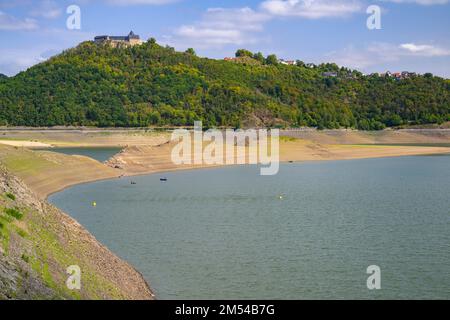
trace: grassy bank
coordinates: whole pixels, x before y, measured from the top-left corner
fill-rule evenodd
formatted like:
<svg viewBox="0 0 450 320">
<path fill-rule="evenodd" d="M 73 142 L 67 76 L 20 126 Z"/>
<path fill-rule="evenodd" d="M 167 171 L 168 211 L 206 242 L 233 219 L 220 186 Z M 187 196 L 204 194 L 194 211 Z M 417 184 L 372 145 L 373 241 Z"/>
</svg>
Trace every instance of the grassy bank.
<svg viewBox="0 0 450 320">
<path fill-rule="evenodd" d="M 119 172 L 92 159 L 87 157 L 66 155 L 47 151 L 33 151 L 25 148 L 0 145 L 0 160 L 10 172 L 21 178 L 37 195 L 43 199 L 49 194 L 75 184 L 91 181 L 111 178 L 119 176 Z"/>
<path fill-rule="evenodd" d="M 103 246 L 80 225 L 71 218 L 56 208 L 41 200 L 21 181 L 1 166 L 0 171 L 0 299 L 151 299 L 153 296 L 143 277 L 129 265 L 113 254 Z M 74 265 L 79 266 L 81 271 L 81 290 L 72 290 L 67 287 L 66 282 L 69 276 L 66 271 L 68 267 Z"/>
</svg>

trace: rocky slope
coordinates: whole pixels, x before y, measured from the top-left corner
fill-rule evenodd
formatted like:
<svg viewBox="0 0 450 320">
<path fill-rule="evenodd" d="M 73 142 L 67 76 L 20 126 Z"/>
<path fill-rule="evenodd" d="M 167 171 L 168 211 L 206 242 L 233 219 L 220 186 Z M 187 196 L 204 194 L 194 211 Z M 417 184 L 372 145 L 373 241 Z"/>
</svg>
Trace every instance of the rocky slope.
<svg viewBox="0 0 450 320">
<path fill-rule="evenodd" d="M 4 167 L 0 167 L 0 299 L 153 299 L 153 294 L 142 276 L 131 266 L 116 256 L 101 244 L 78 223 L 60 210 L 39 199 L 37 195 L 27 188 L 22 181 L 9 173 Z M 69 275 L 65 270 L 72 265 L 80 266 L 81 273 L 81 290 L 70 290 L 66 284 Z"/>
</svg>

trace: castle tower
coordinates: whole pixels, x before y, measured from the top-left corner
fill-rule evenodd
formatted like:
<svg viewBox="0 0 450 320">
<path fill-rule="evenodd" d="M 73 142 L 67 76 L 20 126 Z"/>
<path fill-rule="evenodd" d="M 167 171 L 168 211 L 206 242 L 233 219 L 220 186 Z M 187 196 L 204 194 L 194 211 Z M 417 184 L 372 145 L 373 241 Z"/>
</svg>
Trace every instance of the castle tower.
<svg viewBox="0 0 450 320">
<path fill-rule="evenodd" d="M 112 46 L 114 47 L 123 46 L 130 46 L 139 45 L 143 43 L 138 34 L 137 36 L 133 31 L 129 31 L 131 32 L 126 36 L 108 36 L 110 35 L 98 36 L 94 38 L 95 43 L 102 44 L 107 43 Z"/>
</svg>

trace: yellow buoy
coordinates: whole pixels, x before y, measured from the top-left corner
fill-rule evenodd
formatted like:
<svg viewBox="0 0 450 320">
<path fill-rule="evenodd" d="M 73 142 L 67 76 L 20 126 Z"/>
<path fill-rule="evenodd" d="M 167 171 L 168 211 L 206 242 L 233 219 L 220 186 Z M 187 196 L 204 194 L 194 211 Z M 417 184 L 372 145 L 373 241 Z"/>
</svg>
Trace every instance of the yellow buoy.
<svg viewBox="0 0 450 320">
<path fill-rule="evenodd" d="M 95 207 L 96 207 L 97 203 L 96 205 L 96 202 L 92 202 L 92 206 Z"/>
<path fill-rule="evenodd" d="M 281 196 L 280 194 L 279 199 L 282 200 L 283 198 L 282 194 Z"/>
</svg>

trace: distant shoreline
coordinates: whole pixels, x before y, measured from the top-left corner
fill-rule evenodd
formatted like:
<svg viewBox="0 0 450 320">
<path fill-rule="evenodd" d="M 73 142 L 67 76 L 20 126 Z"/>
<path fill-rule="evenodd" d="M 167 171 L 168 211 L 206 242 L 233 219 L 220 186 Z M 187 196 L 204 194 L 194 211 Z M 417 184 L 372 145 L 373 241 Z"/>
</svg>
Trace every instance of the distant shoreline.
<svg viewBox="0 0 450 320">
<path fill-rule="evenodd" d="M 0 131 L 0 160 L 6 167 L 23 180 L 40 198 L 45 199 L 50 195 L 74 185 L 125 176 L 132 176 L 218 166 L 204 165 L 189 165 L 178 166 L 172 163 L 170 156 L 173 146 L 168 132 L 143 131 L 121 131 L 98 130 L 94 132 L 56 130 L 30 131 L 12 131 L 4 132 Z M 388 130 L 372 132 L 349 130 L 286 130 L 281 133 L 285 138 L 280 138 L 280 162 L 320 161 L 374 158 L 421 155 L 450 153 L 450 147 L 432 146 L 418 146 L 412 144 L 450 144 L 450 130 L 446 129 L 421 130 Z M 70 156 L 49 151 L 32 151 L 29 146 L 39 146 L 54 147 L 120 147 L 124 149 L 104 164 L 85 156 Z"/>
</svg>

